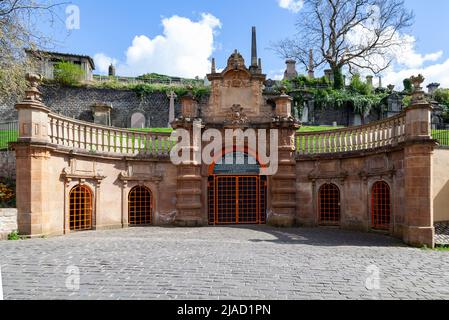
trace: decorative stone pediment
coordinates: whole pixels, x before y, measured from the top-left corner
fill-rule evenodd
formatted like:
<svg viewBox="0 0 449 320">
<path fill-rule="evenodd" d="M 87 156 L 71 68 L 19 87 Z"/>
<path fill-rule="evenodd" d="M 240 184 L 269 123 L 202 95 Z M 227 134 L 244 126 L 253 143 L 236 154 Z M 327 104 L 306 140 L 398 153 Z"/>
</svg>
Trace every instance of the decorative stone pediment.
<svg viewBox="0 0 449 320">
<path fill-rule="evenodd" d="M 235 51 L 228 59 L 226 68 L 220 73 L 216 73 L 214 69 L 212 73 L 207 76 L 211 84 L 211 93 L 208 107 L 204 110 L 203 115 L 206 122 L 226 123 L 224 125 L 242 125 L 249 121 L 254 122 L 254 119 L 264 118 L 266 111 L 269 107 L 264 100 L 262 95 L 266 76 L 260 73 L 255 73 L 245 66 L 245 62 L 243 57 L 239 52 Z M 270 117 L 267 117 L 266 122 L 271 121 Z M 233 109 L 229 110 L 231 105 Z M 240 109 L 236 109 L 238 105 Z"/>
</svg>

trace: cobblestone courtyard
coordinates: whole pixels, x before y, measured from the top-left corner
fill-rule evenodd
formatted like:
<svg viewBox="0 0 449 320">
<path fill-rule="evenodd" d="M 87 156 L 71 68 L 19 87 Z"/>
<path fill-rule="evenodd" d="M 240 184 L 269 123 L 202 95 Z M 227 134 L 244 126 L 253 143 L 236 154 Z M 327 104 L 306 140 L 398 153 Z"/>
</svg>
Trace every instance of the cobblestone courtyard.
<svg viewBox="0 0 449 320">
<path fill-rule="evenodd" d="M 154 228 L 137 228 L 122 230 L 78 233 L 63 237 L 17 241 L 0 242 L 0 259 L 5 299 L 325 299 L 449 299 L 449 252 L 438 252 L 405 247 L 399 242 L 383 235 L 354 233 L 330 229 L 275 229 L 267 227 L 240 227 L 220 228 L 190 229 Z M 377 279 L 374 266 L 379 269 L 380 289 L 370 291 L 366 287 L 367 279 Z M 80 269 L 80 290 L 76 290 L 76 268 Z"/>
</svg>

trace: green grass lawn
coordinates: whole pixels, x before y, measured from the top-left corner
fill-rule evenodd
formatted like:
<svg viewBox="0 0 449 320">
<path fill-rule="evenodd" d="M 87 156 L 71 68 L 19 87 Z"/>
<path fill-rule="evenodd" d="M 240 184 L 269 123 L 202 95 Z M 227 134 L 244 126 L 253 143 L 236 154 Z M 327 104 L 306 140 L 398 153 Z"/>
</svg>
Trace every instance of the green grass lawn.
<svg viewBox="0 0 449 320">
<path fill-rule="evenodd" d="M 319 132 L 333 130 L 344 128 L 344 127 L 325 126 L 303 126 L 297 131 L 301 133 L 314 132 Z"/>
<path fill-rule="evenodd" d="M 17 141 L 18 136 L 18 132 L 13 130 L 2 130 L 0 133 L 0 150 L 6 150 L 8 147 L 8 143 Z M 445 146 L 449 146 L 449 130 L 432 130 L 432 134 L 433 138 L 439 141 L 441 145 Z M 318 132 L 340 129 L 343 127 L 323 126 L 302 126 L 298 132 L 303 133 L 313 132 L 320 133 Z M 139 132 L 143 132 L 169 134 L 174 130 L 170 128 L 145 128 L 143 129 L 130 129 L 133 131 Z M 149 140 L 142 143 L 150 152 L 158 148 L 159 143 L 157 140 L 151 141 Z M 318 146 L 320 141 L 315 140 L 309 141 L 309 145 Z M 164 141 L 162 146 L 164 149 L 171 147 Z M 298 148 L 302 148 L 301 147 L 298 142 Z M 133 145 L 136 140 L 132 140 Z"/>
<path fill-rule="evenodd" d="M 18 136 L 18 132 L 14 130 L 1 130 L 0 133 L 0 150 L 6 150 L 8 147 L 8 143 L 17 141 Z"/>
</svg>

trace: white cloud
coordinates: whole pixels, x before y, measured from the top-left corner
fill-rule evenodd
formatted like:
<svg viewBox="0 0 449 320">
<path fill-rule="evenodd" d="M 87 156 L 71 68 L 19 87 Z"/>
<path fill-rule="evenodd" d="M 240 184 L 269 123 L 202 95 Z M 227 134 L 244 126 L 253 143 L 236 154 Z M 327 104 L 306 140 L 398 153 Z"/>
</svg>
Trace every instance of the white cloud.
<svg viewBox="0 0 449 320">
<path fill-rule="evenodd" d="M 395 33 L 393 29 L 386 30 L 385 36 L 381 41 L 387 40 L 391 46 L 386 49 L 379 50 L 377 53 L 365 59 L 358 59 L 356 62 L 361 65 L 380 66 L 384 66 L 391 60 L 393 61 L 392 65 L 382 73 L 383 77 L 383 85 L 394 84 L 398 90 L 403 89 L 403 80 L 413 75 L 423 74 L 426 79 L 425 85 L 432 82 L 437 82 L 444 86 L 449 87 L 449 59 L 441 63 L 437 63 L 443 57 L 443 51 L 439 51 L 425 54 L 419 53 L 416 46 L 417 42 L 416 38 L 412 35 Z M 375 18 L 364 25 L 360 25 L 353 29 L 348 35 L 348 40 L 356 52 L 359 45 L 367 45 L 367 43 L 371 43 L 376 36 L 373 31 L 376 27 L 377 22 Z M 364 75 L 371 73 L 369 70 L 358 70 Z M 428 63 L 436 63 L 432 65 Z"/>
<path fill-rule="evenodd" d="M 157 73 L 176 76 L 192 78 L 196 76 L 203 78 L 210 70 L 211 64 L 209 60 L 214 50 L 214 37 L 217 31 L 221 26 L 220 20 L 211 14 L 203 13 L 199 21 L 193 21 L 187 18 L 176 15 L 162 20 L 163 30 L 163 34 L 156 36 L 152 39 L 145 35 L 136 36 L 133 40 L 131 45 L 126 52 L 126 63 L 118 64 L 117 69 L 117 74 L 125 76 L 135 76 L 147 73 Z M 99 60 L 102 64 L 106 61 L 108 57 L 99 54 Z"/>
<path fill-rule="evenodd" d="M 94 63 L 95 61 L 96 70 L 100 72 L 101 73 L 108 73 L 109 67 L 111 64 L 115 65 L 117 64 L 117 60 L 109 57 L 103 53 L 98 53 L 94 55 Z"/>
<path fill-rule="evenodd" d="M 302 0 L 277 0 L 280 7 L 288 10 L 292 12 L 297 13 L 301 10 L 304 4 L 304 1 Z"/>
<path fill-rule="evenodd" d="M 449 58 L 444 62 L 440 63 L 431 65 L 426 67 L 410 68 L 406 68 L 398 69 L 392 68 L 386 72 L 384 78 L 383 83 L 384 85 L 393 84 L 396 86 L 396 89 L 403 89 L 403 80 L 413 75 L 422 74 L 425 78 L 425 85 L 434 82 L 440 83 L 442 88 L 443 87 L 449 88 Z"/>
<path fill-rule="evenodd" d="M 276 70 L 270 70 L 267 75 L 267 79 L 278 80 L 282 80 L 284 77 L 285 69 L 280 69 Z"/>
</svg>

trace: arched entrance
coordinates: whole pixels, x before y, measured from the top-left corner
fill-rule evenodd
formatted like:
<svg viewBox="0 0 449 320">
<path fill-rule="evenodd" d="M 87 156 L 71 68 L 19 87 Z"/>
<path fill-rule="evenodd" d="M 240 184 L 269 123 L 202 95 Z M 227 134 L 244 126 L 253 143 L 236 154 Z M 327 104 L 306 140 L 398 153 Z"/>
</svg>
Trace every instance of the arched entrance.
<svg viewBox="0 0 449 320">
<path fill-rule="evenodd" d="M 208 185 L 208 199 L 209 225 L 250 224 L 266 224 L 267 198 L 267 178 L 264 176 L 260 176 L 260 166 L 254 158 L 245 153 L 239 152 L 235 152 L 226 155 L 219 161 L 214 166 L 212 173 L 209 178 Z"/>
<path fill-rule="evenodd" d="M 135 226 L 152 225 L 152 213 L 153 209 L 152 196 L 151 191 L 147 188 L 143 186 L 136 186 L 130 191 L 128 199 L 129 214 L 129 218 L 128 218 L 130 226 Z"/>
<path fill-rule="evenodd" d="M 378 181 L 373 185 L 372 190 L 371 200 L 372 222 L 372 228 L 382 230 L 389 230 L 391 221 L 391 198 L 390 187 L 386 182 L 382 181 Z"/>
<path fill-rule="evenodd" d="M 71 231 L 75 231 L 92 230 L 92 193 L 89 188 L 83 185 L 78 185 L 73 188 L 70 193 L 69 199 L 70 207 L 69 223 Z"/>
</svg>

